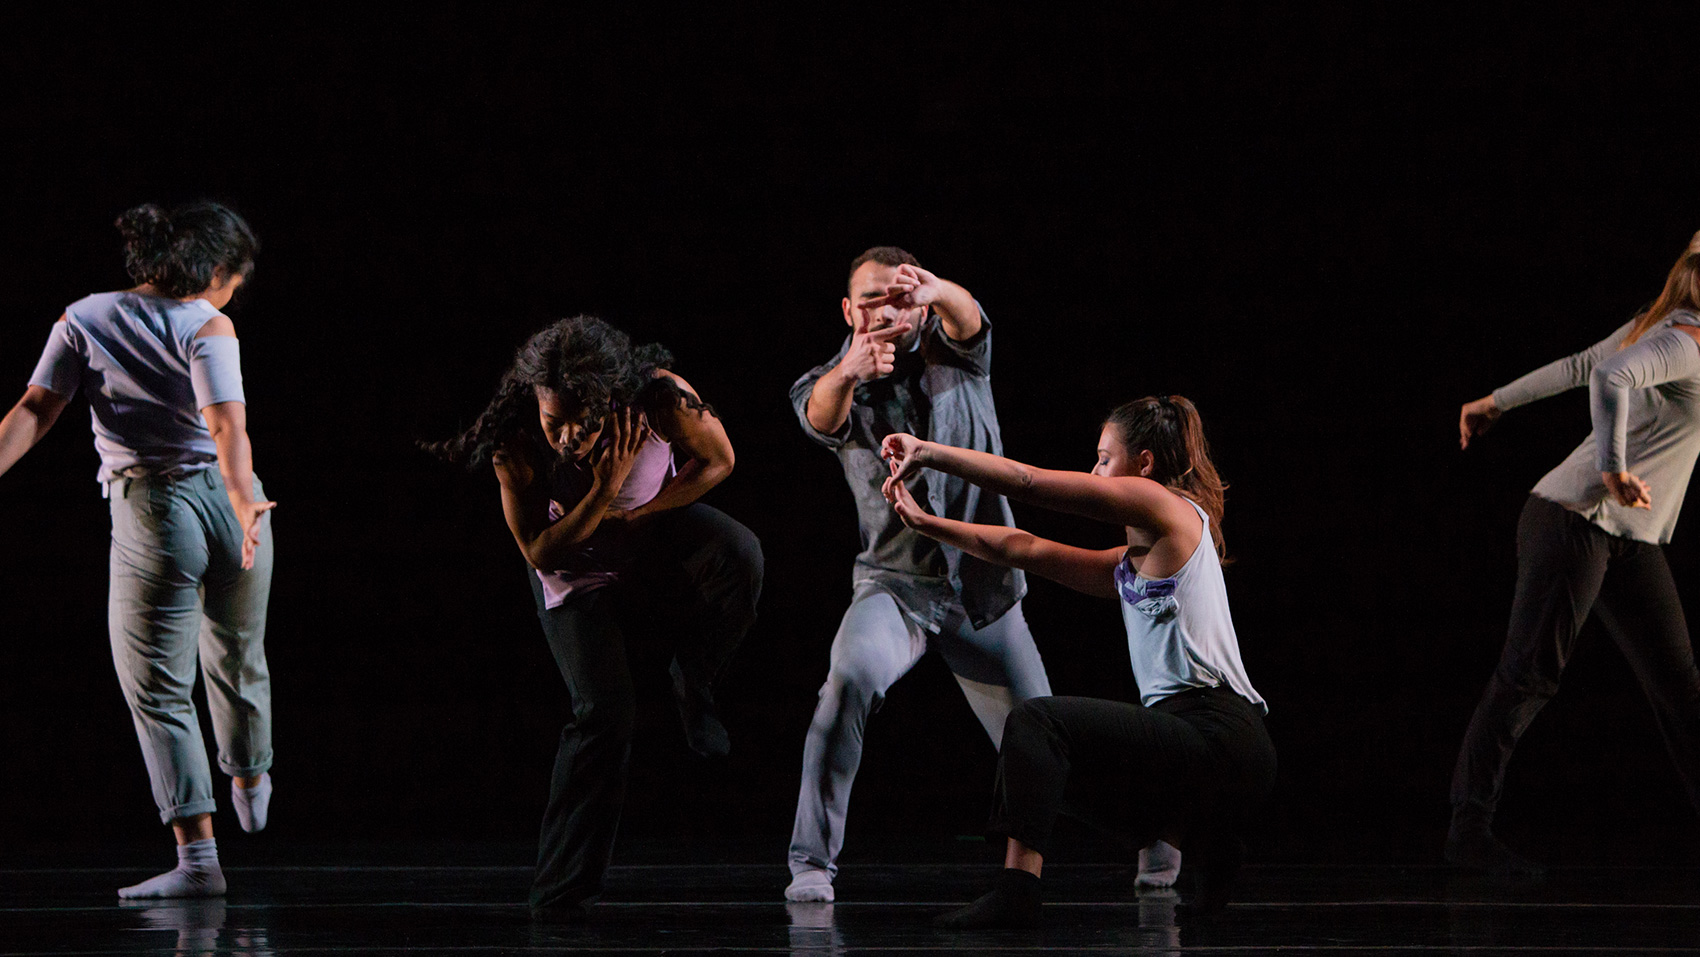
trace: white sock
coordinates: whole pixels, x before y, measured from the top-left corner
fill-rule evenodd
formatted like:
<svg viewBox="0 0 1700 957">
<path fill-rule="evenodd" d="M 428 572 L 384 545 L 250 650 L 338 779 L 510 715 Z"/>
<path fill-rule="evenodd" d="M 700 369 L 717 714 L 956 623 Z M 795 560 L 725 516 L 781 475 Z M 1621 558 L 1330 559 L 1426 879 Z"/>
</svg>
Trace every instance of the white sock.
<svg viewBox="0 0 1700 957">
<path fill-rule="evenodd" d="M 119 889 L 118 896 L 122 899 L 139 899 L 205 897 L 222 896 L 226 890 L 226 883 L 219 864 L 215 839 L 210 838 L 177 846 L 179 862 L 176 868 L 135 885 Z"/>
<path fill-rule="evenodd" d="M 784 893 L 786 900 L 794 902 L 833 902 L 834 896 L 831 878 L 824 869 L 810 868 L 796 874 Z"/>
<path fill-rule="evenodd" d="M 1166 842 L 1159 840 L 1139 852 L 1139 871 L 1135 886 L 1161 888 L 1172 887 L 1176 882 L 1181 866 L 1182 856 L 1179 850 Z"/>
<path fill-rule="evenodd" d="M 241 787 L 233 778 L 231 786 L 231 793 L 233 806 L 243 830 L 250 833 L 264 830 L 268 821 L 269 802 L 273 789 L 269 772 L 262 772 L 258 783 L 251 788 Z"/>
</svg>

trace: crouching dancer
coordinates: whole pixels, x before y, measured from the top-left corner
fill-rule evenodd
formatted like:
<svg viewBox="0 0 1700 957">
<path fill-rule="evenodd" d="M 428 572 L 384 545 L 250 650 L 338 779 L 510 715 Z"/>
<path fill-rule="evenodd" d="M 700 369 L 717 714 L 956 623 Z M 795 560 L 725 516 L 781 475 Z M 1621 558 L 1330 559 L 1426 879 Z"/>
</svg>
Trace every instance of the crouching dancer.
<svg viewBox="0 0 1700 957">
<path fill-rule="evenodd" d="M 1276 756 L 1262 721 L 1267 706 L 1246 679 L 1221 572 L 1223 491 L 1193 405 L 1181 396 L 1139 399 L 1116 409 L 1104 423 L 1091 475 L 1040 469 L 988 454 L 893 434 L 882 443 L 892 471 L 883 491 L 906 526 L 986 561 L 1028 570 L 1087 594 L 1120 599 L 1141 704 L 1073 697 L 1036 698 L 1014 708 L 1004 729 L 990 829 L 1008 837 L 1004 870 L 994 890 L 938 921 L 950 927 L 1024 926 L 1040 919 L 1040 874 L 1058 815 L 1066 813 L 1121 835 L 1137 848 L 1160 838 L 1170 845 L 1204 851 L 1203 894 L 1191 906 L 1208 913 L 1221 908 L 1240 859 L 1239 829 L 1247 813 L 1272 788 Z M 926 470 L 960 477 L 991 493 L 1125 527 L 1127 546 L 1103 550 L 1078 549 L 1002 525 L 971 524 L 929 514 L 918 506 L 904 481 Z"/>
<path fill-rule="evenodd" d="M 654 611 L 671 608 L 670 629 L 679 632 L 670 674 L 689 746 L 704 757 L 724 756 L 730 749 L 726 731 L 714 712 L 711 683 L 753 622 L 762 579 L 761 544 L 743 524 L 696 500 L 726 477 L 733 467 L 733 448 L 717 416 L 684 379 L 668 370 L 673 357 L 656 343 L 634 348 L 626 335 L 599 319 L 582 317 L 559 321 L 535 335 L 521 348 L 486 411 L 462 436 L 427 448 L 471 468 L 493 465 L 508 526 L 530 567 L 527 575 L 544 633 L 570 693 L 572 714 L 560 737 L 530 900 L 534 919 L 577 921 L 601 892 L 624 799 L 635 706 L 625 635 L 655 628 Z"/>
<path fill-rule="evenodd" d="M 267 825 L 272 765 L 271 692 L 264 642 L 273 553 L 269 502 L 253 470 L 238 346 L 232 321 L 221 312 L 252 271 L 258 241 L 241 217 L 217 203 L 194 203 L 168 211 L 150 204 L 127 211 L 118 221 L 134 289 L 92 295 L 70 305 L 55 326 L 23 397 L 0 424 L 0 475 L 7 471 L 48 431 L 80 386 L 90 404 L 102 485 L 111 513 L 109 628 L 114 665 L 136 728 L 161 820 L 173 827 L 179 863 L 174 869 L 117 892 L 125 899 L 219 896 L 226 891 L 210 818 L 217 804 L 193 693 L 197 669 L 203 674 L 222 770 L 232 778 L 232 802 L 244 831 L 259 831 Z"/>
</svg>

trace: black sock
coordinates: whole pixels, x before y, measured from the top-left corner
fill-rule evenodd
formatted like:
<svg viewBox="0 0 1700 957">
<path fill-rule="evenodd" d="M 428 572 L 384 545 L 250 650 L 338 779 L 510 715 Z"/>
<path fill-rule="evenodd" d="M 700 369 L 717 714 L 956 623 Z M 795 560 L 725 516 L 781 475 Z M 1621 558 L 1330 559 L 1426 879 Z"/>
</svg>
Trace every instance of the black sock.
<svg viewBox="0 0 1700 957">
<path fill-rule="evenodd" d="M 1000 927 L 1029 927 L 1037 925 L 1041 918 L 1041 882 L 1040 877 L 1019 869 L 1004 868 L 992 890 L 968 905 L 935 918 L 936 926 L 957 929 Z"/>
</svg>

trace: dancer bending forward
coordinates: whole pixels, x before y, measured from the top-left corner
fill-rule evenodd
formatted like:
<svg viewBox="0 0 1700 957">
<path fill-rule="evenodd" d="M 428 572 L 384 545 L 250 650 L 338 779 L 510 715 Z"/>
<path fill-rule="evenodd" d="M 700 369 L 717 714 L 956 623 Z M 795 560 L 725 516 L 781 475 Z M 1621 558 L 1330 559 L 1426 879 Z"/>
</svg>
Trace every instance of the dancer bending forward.
<svg viewBox="0 0 1700 957">
<path fill-rule="evenodd" d="M 689 746 L 704 757 L 724 756 L 730 747 L 725 729 L 714 713 L 710 684 L 753 622 L 764 569 L 759 541 L 743 524 L 696 500 L 732 472 L 734 451 L 718 418 L 685 380 L 668 370 L 673 357 L 658 344 L 634 348 L 626 335 L 597 318 L 581 317 L 559 321 L 531 338 L 520 350 L 488 408 L 466 434 L 429 448 L 472 469 L 490 462 L 500 483 L 504 517 L 530 568 L 527 575 L 543 630 L 570 693 L 572 714 L 560 737 L 530 900 L 534 918 L 576 921 L 601 892 L 624 799 L 636 704 L 624 643 L 628 634 L 677 634 L 671 679 Z"/>
<path fill-rule="evenodd" d="M 892 471 L 883 491 L 906 526 L 984 560 L 1025 569 L 1087 594 L 1120 599 L 1134 674 L 1142 694 L 1140 704 L 1075 697 L 1037 697 L 1013 709 L 1004 729 L 990 830 L 1008 836 L 1004 871 L 995 888 L 970 905 L 939 918 L 945 927 L 1027 926 L 1040 918 L 1040 873 L 1058 815 L 1066 813 L 1144 847 L 1155 839 L 1205 852 L 1202 895 L 1193 905 L 1206 913 L 1221 908 L 1241 855 L 1238 833 L 1247 814 L 1272 788 L 1277 761 L 1261 717 L 1268 710 L 1244 672 L 1221 572 L 1223 486 L 1209 457 L 1200 419 L 1188 399 L 1174 396 L 1135 400 L 1115 410 L 1104 423 L 1092 474 L 1044 470 L 983 453 L 893 434 L 882 444 Z M 1048 541 L 1015 528 L 959 522 L 920 509 L 904 480 L 925 470 L 947 473 L 1014 499 L 1126 527 L 1127 546 L 1095 551 Z"/>
<path fill-rule="evenodd" d="M 258 241 L 242 218 L 218 204 L 198 203 L 167 211 L 150 204 L 127 211 L 119 220 L 129 272 L 139 285 L 127 291 L 92 295 L 70 305 L 55 326 L 24 396 L 0 424 L 0 475 L 17 462 L 51 427 L 79 387 L 88 398 L 100 465 L 98 476 L 111 513 L 109 628 L 114 663 L 140 742 L 161 819 L 175 831 L 179 863 L 175 869 L 118 892 L 121 898 L 212 897 L 226 892 L 210 818 L 215 805 L 206 750 L 192 696 L 197 668 L 203 673 L 222 770 L 232 777 L 232 801 L 243 829 L 257 832 L 267 824 L 272 754 L 270 679 L 263 647 L 274 550 L 268 512 L 273 507 L 253 473 L 237 341 L 232 321 L 221 312 L 251 272 Z"/>
<path fill-rule="evenodd" d="M 1506 644 L 1465 733 L 1451 784 L 1452 820 L 1443 853 L 1451 863 L 1468 867 L 1529 873 L 1541 868 L 1501 843 L 1490 830 L 1507 766 L 1518 739 L 1556 690 L 1584 621 L 1595 611 L 1630 664 L 1653 707 L 1659 728 L 1692 804 L 1700 811 L 1700 680 L 1680 599 L 1661 546 L 1670 540 L 1700 449 L 1700 236 L 1698 232 L 1669 273 L 1663 291 L 1650 308 L 1584 352 L 1557 360 L 1463 407 L 1460 418 L 1461 446 L 1485 432 L 1503 411 L 1587 384 L 1593 431 L 1563 462 L 1540 480 L 1526 502 L 1517 529 L 1518 572 Z"/>
</svg>

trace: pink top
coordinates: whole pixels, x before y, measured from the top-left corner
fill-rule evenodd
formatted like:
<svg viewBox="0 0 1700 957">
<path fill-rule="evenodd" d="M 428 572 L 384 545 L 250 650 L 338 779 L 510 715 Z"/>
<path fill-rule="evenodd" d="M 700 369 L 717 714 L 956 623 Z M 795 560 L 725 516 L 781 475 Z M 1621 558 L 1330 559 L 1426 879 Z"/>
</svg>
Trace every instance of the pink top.
<svg viewBox="0 0 1700 957">
<path fill-rule="evenodd" d="M 630 532 L 623 523 L 603 522 L 578 548 L 567 569 L 536 572 L 543 587 L 546 608 L 556 608 L 570 596 L 613 583 L 630 563 L 633 551 Z M 636 508 L 654 499 L 676 473 L 670 444 L 652 430 L 638 452 L 632 468 L 614 499 L 613 506 L 623 509 Z M 549 513 L 551 523 L 559 521 L 571 507 L 588 494 L 593 482 L 589 469 L 574 464 L 557 468 Z"/>
</svg>

